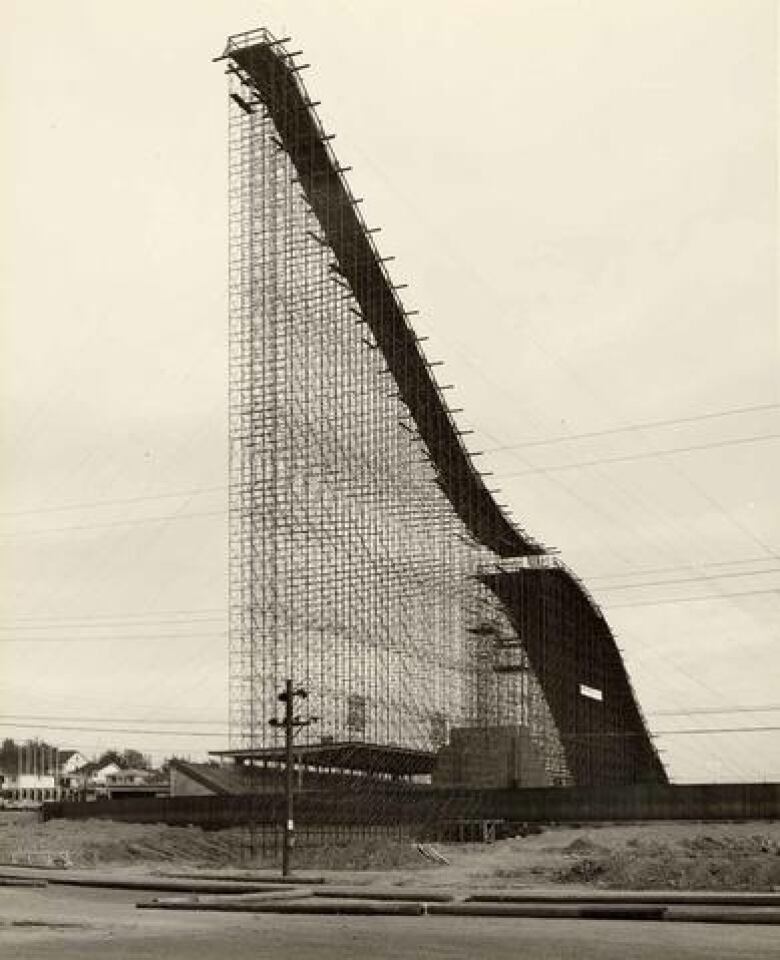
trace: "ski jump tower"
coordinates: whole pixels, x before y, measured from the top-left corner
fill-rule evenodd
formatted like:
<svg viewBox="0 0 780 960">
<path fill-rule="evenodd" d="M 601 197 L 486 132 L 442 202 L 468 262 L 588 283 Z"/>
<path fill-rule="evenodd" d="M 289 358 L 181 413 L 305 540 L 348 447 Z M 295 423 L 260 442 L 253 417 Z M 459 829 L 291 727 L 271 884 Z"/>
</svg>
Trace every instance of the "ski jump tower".
<svg viewBox="0 0 780 960">
<path fill-rule="evenodd" d="M 230 661 L 231 748 L 248 756 L 274 751 L 279 733 L 267 723 L 278 711 L 277 695 L 287 676 L 309 691 L 308 708 L 320 721 L 307 729 L 300 747 L 327 747 L 334 767 L 338 751 L 361 751 L 363 772 L 382 776 L 405 760 L 418 773 L 456 729 L 522 729 L 541 758 L 550 783 L 599 783 L 665 779 L 608 625 L 580 583 L 501 509 L 476 468 L 412 325 L 401 286 L 394 283 L 366 220 L 301 77 L 304 68 L 285 42 L 259 30 L 230 37 L 222 58 L 229 76 L 230 206 Z"/>
</svg>

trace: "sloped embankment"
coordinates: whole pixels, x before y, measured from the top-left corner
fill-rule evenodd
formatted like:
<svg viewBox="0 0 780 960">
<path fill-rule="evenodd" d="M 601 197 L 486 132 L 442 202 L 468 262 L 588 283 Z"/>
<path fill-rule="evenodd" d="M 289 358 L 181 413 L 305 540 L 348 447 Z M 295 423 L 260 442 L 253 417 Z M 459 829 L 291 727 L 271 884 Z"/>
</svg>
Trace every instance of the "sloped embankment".
<svg viewBox="0 0 780 960">
<path fill-rule="evenodd" d="M 40 862 L 44 855 L 67 854 L 67 860 L 74 868 L 117 864 L 138 865 L 182 864 L 213 867 L 246 865 L 250 838 L 247 828 L 210 831 L 195 826 L 179 827 L 162 824 L 140 824 L 103 820 L 55 820 L 40 822 L 34 813 L 0 812 L 0 862 L 23 862 L 26 855 L 32 855 L 33 862 Z M 333 842 L 316 846 L 300 845 L 296 851 L 296 863 L 302 868 L 349 870 L 411 868 L 424 866 L 428 864 L 410 844 L 366 840 L 341 844 Z M 276 866 L 280 857 L 269 849 L 265 855 L 260 848 L 252 863 L 256 866 Z"/>
<path fill-rule="evenodd" d="M 769 891 L 780 886 L 780 841 L 766 832 L 757 832 L 748 836 L 714 835 L 701 826 L 700 833 L 671 840 L 634 838 L 614 850 L 596 843 L 572 851 L 574 861 L 558 872 L 556 880 L 569 883 L 592 883 L 611 888 L 634 889 L 724 890 Z"/>
</svg>

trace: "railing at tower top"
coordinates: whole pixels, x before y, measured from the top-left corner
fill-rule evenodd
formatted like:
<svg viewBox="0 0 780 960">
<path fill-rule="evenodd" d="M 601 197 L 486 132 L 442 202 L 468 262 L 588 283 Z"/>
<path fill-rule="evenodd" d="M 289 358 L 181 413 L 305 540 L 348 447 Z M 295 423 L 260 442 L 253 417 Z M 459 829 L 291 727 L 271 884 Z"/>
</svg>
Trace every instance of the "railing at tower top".
<svg viewBox="0 0 780 960">
<path fill-rule="evenodd" d="M 227 40 L 226 47 L 222 55 L 217 60 L 226 59 L 233 52 L 259 43 L 281 45 L 289 41 L 289 38 L 276 39 L 267 28 L 261 27 L 230 35 Z"/>
</svg>

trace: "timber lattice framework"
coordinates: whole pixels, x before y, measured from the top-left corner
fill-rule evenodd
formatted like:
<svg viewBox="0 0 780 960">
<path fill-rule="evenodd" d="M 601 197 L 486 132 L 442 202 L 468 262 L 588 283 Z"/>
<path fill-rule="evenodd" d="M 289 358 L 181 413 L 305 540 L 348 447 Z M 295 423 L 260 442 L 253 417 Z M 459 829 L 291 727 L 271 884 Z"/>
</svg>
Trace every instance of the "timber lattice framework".
<svg viewBox="0 0 780 960">
<path fill-rule="evenodd" d="M 231 747 L 249 752 L 273 749 L 279 735 L 267 722 L 278 713 L 277 694 L 287 676 L 310 691 L 308 706 L 320 723 L 306 729 L 301 745 L 352 745 L 366 757 L 401 750 L 418 759 L 443 748 L 458 730 L 520 730 L 537 761 L 533 774 L 540 783 L 628 782 L 665 779 L 611 632 L 601 612 L 575 577 L 504 513 L 476 470 L 401 298 L 353 193 L 303 82 L 295 53 L 263 29 L 231 37 L 225 52 L 230 86 L 230 607 Z"/>
</svg>

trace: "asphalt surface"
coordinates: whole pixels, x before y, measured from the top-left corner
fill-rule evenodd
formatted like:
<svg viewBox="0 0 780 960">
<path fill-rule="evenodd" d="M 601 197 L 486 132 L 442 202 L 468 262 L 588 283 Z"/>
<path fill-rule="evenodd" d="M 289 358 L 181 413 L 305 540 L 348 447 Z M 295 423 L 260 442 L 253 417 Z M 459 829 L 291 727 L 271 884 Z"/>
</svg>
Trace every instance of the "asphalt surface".
<svg viewBox="0 0 780 960">
<path fill-rule="evenodd" d="M 461 917 L 336 917 L 227 914 L 136 910 L 137 893 L 130 891 L 51 886 L 44 888 L 0 888 L 0 956 L 25 960 L 89 960 L 93 958 L 125 958 L 138 960 L 202 960 L 225 957 L 229 960 L 393 960 L 400 958 L 528 960 L 682 960 L 726 958 L 737 960 L 776 960 L 780 955 L 780 927 L 679 924 L 627 921 Z"/>
</svg>

